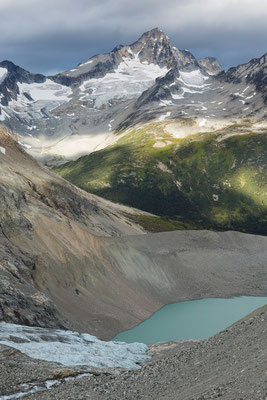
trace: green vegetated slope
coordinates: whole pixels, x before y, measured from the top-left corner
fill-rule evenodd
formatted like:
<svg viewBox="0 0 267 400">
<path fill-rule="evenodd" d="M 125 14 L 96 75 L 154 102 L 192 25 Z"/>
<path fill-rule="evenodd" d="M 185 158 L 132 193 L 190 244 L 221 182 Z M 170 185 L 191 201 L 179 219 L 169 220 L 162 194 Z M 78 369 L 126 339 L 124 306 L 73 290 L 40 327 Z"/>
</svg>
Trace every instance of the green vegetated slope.
<svg viewBox="0 0 267 400">
<path fill-rule="evenodd" d="M 234 125 L 213 132 L 197 133 L 182 139 L 175 138 L 167 132 L 168 122 L 148 123 L 140 128 L 134 128 L 119 139 L 115 144 L 57 168 L 56 171 L 65 178 L 83 189 L 116 202 L 123 203 L 153 213 L 160 217 L 136 216 L 137 221 L 152 231 L 193 228 L 198 229 L 202 228 L 221 230 L 227 229 L 267 235 L 267 131 L 263 129 L 254 130 L 250 124 Z M 181 125 L 189 123 L 182 120 Z"/>
</svg>

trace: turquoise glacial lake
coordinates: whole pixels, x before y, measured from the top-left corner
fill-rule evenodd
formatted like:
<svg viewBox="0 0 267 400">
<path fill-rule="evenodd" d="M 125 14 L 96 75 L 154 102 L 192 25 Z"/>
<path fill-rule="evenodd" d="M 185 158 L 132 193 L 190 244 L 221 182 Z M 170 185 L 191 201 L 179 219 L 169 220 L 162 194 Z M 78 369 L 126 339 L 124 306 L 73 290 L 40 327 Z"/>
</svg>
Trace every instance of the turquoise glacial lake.
<svg viewBox="0 0 267 400">
<path fill-rule="evenodd" d="M 175 303 L 167 305 L 155 313 L 148 319 L 139 325 L 130 330 L 122 332 L 115 336 L 112 340 L 117 341 L 121 341 L 129 343 L 138 342 L 149 344 L 162 341 L 200 339 L 206 339 L 223 330 L 232 324 L 263 305 L 267 304 L 267 297 L 238 297 L 229 299 L 212 298 Z"/>
</svg>

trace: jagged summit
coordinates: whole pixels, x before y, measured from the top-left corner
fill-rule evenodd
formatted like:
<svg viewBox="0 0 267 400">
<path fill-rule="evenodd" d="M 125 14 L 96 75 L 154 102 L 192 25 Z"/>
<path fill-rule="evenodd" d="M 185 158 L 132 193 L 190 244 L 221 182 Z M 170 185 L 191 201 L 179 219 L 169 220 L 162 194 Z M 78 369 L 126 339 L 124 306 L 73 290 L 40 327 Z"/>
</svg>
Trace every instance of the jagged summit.
<svg viewBox="0 0 267 400">
<path fill-rule="evenodd" d="M 141 38 L 148 36 L 153 36 L 155 37 L 162 36 L 162 35 L 168 38 L 166 34 L 161 30 L 157 27 L 153 28 L 152 29 L 147 31 L 142 34 Z"/>
<path fill-rule="evenodd" d="M 115 48 L 111 51 L 114 52 L 120 50 L 125 47 L 130 47 L 135 46 L 135 45 L 140 43 L 140 42 L 144 43 L 152 39 L 155 42 L 164 39 L 169 41 L 169 39 L 167 35 L 163 32 L 157 28 L 154 28 L 150 30 L 145 32 L 136 40 L 132 43 L 128 45 L 122 45 L 122 44 L 115 46 Z"/>
<path fill-rule="evenodd" d="M 158 28 L 154 28 L 142 34 L 140 38 L 131 45 L 132 46 L 139 42 L 144 43 L 150 42 L 157 43 L 164 45 L 170 45 L 170 40 L 168 36 L 162 31 Z"/>
<path fill-rule="evenodd" d="M 97 55 L 84 62 L 79 64 L 76 68 L 64 72 L 57 75 L 55 79 L 61 83 L 73 83 L 81 78 L 91 78 L 101 76 L 109 72 L 116 70 L 121 62 L 127 62 L 127 60 L 135 59 L 144 64 L 154 64 L 160 67 L 166 67 L 170 68 L 175 58 L 174 50 L 178 50 L 171 46 L 169 38 L 161 31 L 157 28 L 155 28 L 142 34 L 140 38 L 131 44 L 127 45 L 117 45 L 110 53 Z"/>
</svg>

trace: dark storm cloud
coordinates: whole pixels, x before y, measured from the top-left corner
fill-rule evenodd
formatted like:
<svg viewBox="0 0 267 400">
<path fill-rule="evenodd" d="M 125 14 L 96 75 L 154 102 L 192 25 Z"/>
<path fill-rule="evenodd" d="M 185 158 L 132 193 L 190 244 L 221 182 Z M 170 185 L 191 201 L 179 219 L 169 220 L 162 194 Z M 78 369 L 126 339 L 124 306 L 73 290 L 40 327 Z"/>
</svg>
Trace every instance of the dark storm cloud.
<svg viewBox="0 0 267 400">
<path fill-rule="evenodd" d="M 118 44 L 124 44 L 133 42 L 145 31 L 157 26 L 167 34 L 175 46 L 191 50 L 196 57 L 217 56 L 225 68 L 245 62 L 254 57 L 260 56 L 266 52 L 267 21 L 267 9 L 263 0 L 150 0 L 101 0 L 0 0 L 1 23 L 0 28 L 0 60 L 8 59 L 32 71 L 51 73 L 70 68 L 97 53 L 108 52 Z"/>
</svg>

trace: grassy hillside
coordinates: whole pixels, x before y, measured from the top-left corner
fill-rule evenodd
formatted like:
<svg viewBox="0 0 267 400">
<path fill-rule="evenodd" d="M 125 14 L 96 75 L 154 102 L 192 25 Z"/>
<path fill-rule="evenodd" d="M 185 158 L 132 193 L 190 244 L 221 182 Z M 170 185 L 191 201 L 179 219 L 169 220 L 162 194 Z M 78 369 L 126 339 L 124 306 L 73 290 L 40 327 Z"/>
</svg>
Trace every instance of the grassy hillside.
<svg viewBox="0 0 267 400">
<path fill-rule="evenodd" d="M 139 222 L 155 231 L 162 230 L 196 228 L 204 228 L 221 230 L 232 229 L 253 233 L 267 234 L 267 131 L 261 130 L 253 131 L 250 125 L 234 125 L 214 132 L 198 133 L 179 140 L 168 133 L 168 122 L 146 124 L 143 128 L 133 129 L 118 140 L 116 144 L 55 169 L 59 174 L 79 187 L 103 197 L 153 213 L 161 217 L 156 221 L 151 217 L 143 218 Z M 180 124 L 189 124 L 185 121 Z"/>
</svg>

